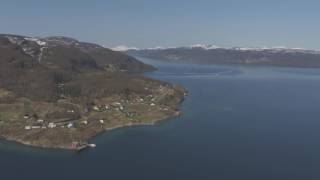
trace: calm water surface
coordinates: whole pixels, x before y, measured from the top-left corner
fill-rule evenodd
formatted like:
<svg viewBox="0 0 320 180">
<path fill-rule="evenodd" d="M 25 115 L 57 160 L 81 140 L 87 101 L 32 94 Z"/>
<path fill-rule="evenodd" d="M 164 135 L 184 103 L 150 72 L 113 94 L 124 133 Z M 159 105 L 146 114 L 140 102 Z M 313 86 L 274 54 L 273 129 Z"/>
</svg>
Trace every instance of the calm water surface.
<svg viewBox="0 0 320 180">
<path fill-rule="evenodd" d="M 181 117 L 150 127 L 137 127 L 120 129 L 104 134 L 92 141 L 97 144 L 97 148 L 79 153 L 64 151 L 37 149 L 0 141 L 0 179 L 44 179 L 48 180 L 67 179 L 90 179 L 171 180 L 305 180 L 320 180 L 320 70 L 312 69 L 291 69 L 285 68 L 213 66 L 179 65 L 160 63 L 146 59 L 142 59 L 159 67 L 159 71 L 146 74 L 151 77 L 182 85 L 189 90 L 189 95 L 181 107 L 185 115 Z"/>
</svg>

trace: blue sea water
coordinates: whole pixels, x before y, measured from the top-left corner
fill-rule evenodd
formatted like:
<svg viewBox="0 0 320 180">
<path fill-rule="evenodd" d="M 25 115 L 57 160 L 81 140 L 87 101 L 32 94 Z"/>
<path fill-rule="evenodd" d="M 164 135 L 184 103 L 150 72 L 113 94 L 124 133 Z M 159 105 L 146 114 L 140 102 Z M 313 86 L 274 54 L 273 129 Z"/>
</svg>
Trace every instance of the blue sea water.
<svg viewBox="0 0 320 180">
<path fill-rule="evenodd" d="M 190 92 L 182 106 L 183 116 L 152 126 L 145 126 L 117 129 L 99 136 L 92 142 L 97 144 L 97 148 L 78 153 L 56 150 L 46 150 L 28 147 L 9 142 L 0 141 L 0 179 L 16 180 L 25 179 L 44 179 L 48 180 L 67 179 L 81 179 L 144 180 L 263 180 L 320 180 L 320 69 L 304 69 L 261 67 L 219 66 L 205 66 L 162 63 L 158 61 L 147 59 L 141 59 L 158 67 L 159 71 L 145 74 L 148 76 L 184 86 Z"/>
</svg>

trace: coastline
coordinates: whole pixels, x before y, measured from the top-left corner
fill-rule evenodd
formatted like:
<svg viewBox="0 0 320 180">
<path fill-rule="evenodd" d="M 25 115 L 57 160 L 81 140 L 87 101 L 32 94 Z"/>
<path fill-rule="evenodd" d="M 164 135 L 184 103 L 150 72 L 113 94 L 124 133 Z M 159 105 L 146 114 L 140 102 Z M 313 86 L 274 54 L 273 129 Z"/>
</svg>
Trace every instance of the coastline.
<svg viewBox="0 0 320 180">
<path fill-rule="evenodd" d="M 92 139 L 103 133 L 120 128 L 138 126 L 151 126 L 156 124 L 181 115 L 180 107 L 188 93 L 186 89 L 180 86 L 161 85 L 156 88 L 154 87 L 158 85 L 151 84 L 154 89 L 152 90 L 151 94 L 147 96 L 132 102 L 125 101 L 118 97 L 108 97 L 111 99 L 102 99 L 96 100 L 98 105 L 91 105 L 90 116 L 90 120 L 87 115 L 82 118 L 68 124 L 57 125 L 52 128 L 46 126 L 37 125 L 32 127 L 24 124 L 25 123 L 19 124 L 19 128 L 12 128 L 14 125 L 9 124 L 8 129 L 2 129 L 4 130 L 0 136 L 0 140 L 2 140 L 41 149 L 50 149 L 76 151 L 80 151 L 90 147 L 95 147 L 95 144 L 88 144 Z M 51 104 L 42 105 L 41 103 L 34 103 L 35 110 L 36 109 L 44 111 L 43 116 L 45 116 L 47 111 Z M 24 121 L 30 121 L 31 118 L 27 117 L 27 118 L 20 113 L 21 118 L 24 118 Z M 23 109 L 25 104 L 20 104 L 19 108 Z M 12 111 L 13 116 L 17 114 L 17 111 Z M 38 119 L 37 121 L 43 122 L 46 120 Z M 68 112 L 68 108 L 61 109 Z M 107 108 L 104 110 L 100 111 L 101 108 Z M 75 111 L 70 112 L 75 114 Z M 107 103 L 106 107 L 103 105 Z M 77 122 L 76 126 L 73 125 Z M 53 119 L 51 122 L 55 122 Z"/>
<path fill-rule="evenodd" d="M 9 137 L 0 137 L 0 141 L 5 141 L 15 143 L 20 145 L 27 146 L 35 148 L 44 149 L 49 149 L 64 150 L 78 152 L 84 149 L 86 149 L 90 147 L 88 146 L 90 141 L 101 134 L 106 133 L 108 133 L 110 131 L 127 127 L 144 126 L 152 126 L 157 124 L 161 122 L 167 121 L 167 120 L 181 116 L 183 114 L 182 111 L 178 110 L 171 115 L 164 116 L 163 118 L 155 119 L 154 119 L 149 122 L 132 122 L 120 125 L 117 125 L 113 127 L 106 128 L 102 131 L 87 139 L 85 143 L 87 144 L 85 148 L 79 149 L 74 149 L 69 146 L 53 146 L 47 145 L 49 146 L 43 145 L 39 145 L 33 144 L 30 142 L 24 141 L 20 139 Z"/>
</svg>

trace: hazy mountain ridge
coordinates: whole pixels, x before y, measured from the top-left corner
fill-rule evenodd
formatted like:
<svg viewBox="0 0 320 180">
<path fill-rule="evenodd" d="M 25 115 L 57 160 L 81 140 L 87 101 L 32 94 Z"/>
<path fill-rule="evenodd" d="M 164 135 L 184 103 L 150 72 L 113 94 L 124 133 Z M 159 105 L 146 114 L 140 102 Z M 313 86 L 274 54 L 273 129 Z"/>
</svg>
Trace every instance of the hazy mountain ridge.
<svg viewBox="0 0 320 180">
<path fill-rule="evenodd" d="M 242 48 L 240 47 L 224 48 L 212 45 L 192 45 L 194 46 L 184 47 L 160 48 L 136 49 L 129 49 L 125 51 L 128 55 L 137 56 L 176 62 L 180 62 L 202 64 L 232 64 L 255 65 L 286 66 L 284 67 L 295 67 L 320 68 L 320 51 L 297 48 L 273 47 L 275 48 Z"/>
</svg>

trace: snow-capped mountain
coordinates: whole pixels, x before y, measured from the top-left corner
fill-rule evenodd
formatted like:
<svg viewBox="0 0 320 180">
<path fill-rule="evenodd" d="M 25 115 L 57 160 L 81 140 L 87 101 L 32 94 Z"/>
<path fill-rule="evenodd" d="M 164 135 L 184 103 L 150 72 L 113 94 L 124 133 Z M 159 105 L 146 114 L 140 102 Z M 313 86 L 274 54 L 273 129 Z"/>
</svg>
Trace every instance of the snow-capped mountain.
<svg viewBox="0 0 320 180">
<path fill-rule="evenodd" d="M 289 48 L 284 46 L 266 47 L 223 47 L 214 45 L 202 44 L 196 44 L 188 46 L 172 47 L 164 47 L 160 46 L 151 48 L 140 48 L 129 46 L 122 45 L 115 47 L 109 49 L 111 49 L 115 51 L 120 51 L 122 52 L 136 50 L 136 51 L 153 50 L 160 50 L 179 49 L 200 49 L 205 50 L 222 49 L 229 50 L 248 51 L 267 51 L 265 50 L 272 51 L 276 51 L 299 52 L 319 53 L 320 53 L 320 51 L 318 50 L 307 49 L 301 48 Z"/>
<path fill-rule="evenodd" d="M 164 60 L 169 61 L 188 63 L 207 64 L 232 64 L 255 65 L 269 65 L 276 66 L 299 67 L 320 67 L 320 51 L 316 50 L 311 50 L 300 48 L 289 48 L 281 46 L 277 47 L 221 47 L 214 45 L 209 45 L 198 44 L 190 46 L 162 48 L 147 48 L 143 49 L 133 48 L 124 49 L 127 54 L 139 57 L 144 57 Z"/>
<path fill-rule="evenodd" d="M 189 48 L 201 48 L 207 50 L 213 49 L 217 49 L 221 47 L 214 45 L 197 44 L 189 46 Z"/>
<path fill-rule="evenodd" d="M 121 46 L 117 46 L 109 49 L 112 49 L 110 50 L 123 52 L 130 50 L 139 50 L 139 48 L 134 47 L 130 47 L 123 45 L 119 45 Z"/>
</svg>

